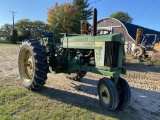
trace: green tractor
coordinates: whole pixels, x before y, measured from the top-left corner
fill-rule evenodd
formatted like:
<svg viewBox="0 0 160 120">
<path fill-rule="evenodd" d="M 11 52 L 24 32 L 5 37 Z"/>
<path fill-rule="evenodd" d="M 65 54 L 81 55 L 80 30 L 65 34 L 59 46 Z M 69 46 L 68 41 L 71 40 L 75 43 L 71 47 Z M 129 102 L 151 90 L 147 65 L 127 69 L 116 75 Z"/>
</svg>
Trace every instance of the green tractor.
<svg viewBox="0 0 160 120">
<path fill-rule="evenodd" d="M 104 109 L 111 110 L 122 109 L 128 105 L 131 97 L 130 88 L 128 84 L 124 79 L 120 77 L 120 74 L 125 74 L 126 70 L 122 67 L 123 51 L 123 47 L 125 40 L 123 34 L 109 34 L 97 35 L 97 12 L 94 8 L 93 23 L 93 29 L 91 33 L 88 29 L 88 33 L 91 35 L 86 35 L 68 34 L 64 33 L 62 38 L 56 38 L 54 33 L 50 33 L 44 32 L 42 38 L 38 39 L 34 39 L 24 41 L 20 47 L 18 59 L 18 63 L 19 73 L 22 83 L 24 87 L 30 90 L 36 90 L 42 87 L 45 83 L 47 79 L 47 73 L 51 72 L 52 74 L 61 73 L 65 73 L 67 78 L 75 80 L 79 80 L 85 76 L 86 72 L 90 72 L 98 74 L 105 76 L 99 80 L 97 85 L 97 89 L 101 105 L 106 108 Z"/>
</svg>

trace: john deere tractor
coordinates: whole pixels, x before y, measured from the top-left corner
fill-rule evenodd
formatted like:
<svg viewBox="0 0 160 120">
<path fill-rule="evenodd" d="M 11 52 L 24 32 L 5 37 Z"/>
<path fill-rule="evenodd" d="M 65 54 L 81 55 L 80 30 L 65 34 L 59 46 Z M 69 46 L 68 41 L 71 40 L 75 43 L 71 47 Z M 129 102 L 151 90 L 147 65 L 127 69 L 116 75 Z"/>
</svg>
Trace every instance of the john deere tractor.
<svg viewBox="0 0 160 120">
<path fill-rule="evenodd" d="M 65 73 L 67 78 L 71 79 L 76 80 L 83 78 L 86 72 L 91 72 L 97 74 L 105 76 L 99 80 L 97 85 L 97 89 L 99 97 L 100 102 L 102 106 L 109 110 L 123 109 L 125 107 L 129 104 L 131 94 L 130 89 L 128 83 L 124 79 L 120 77 L 120 74 L 125 74 L 126 70 L 122 67 L 123 51 L 123 47 L 125 40 L 123 34 L 105 34 L 97 35 L 97 12 L 94 8 L 93 23 L 93 27 L 92 31 L 90 30 L 86 31 L 86 24 L 82 24 L 81 30 L 83 35 L 63 33 L 63 38 L 57 38 L 54 33 L 50 33 L 44 32 L 42 37 L 39 39 L 33 39 L 24 41 L 20 47 L 19 51 L 18 62 L 19 73 L 22 83 L 24 87 L 30 90 L 36 90 L 43 87 L 47 79 L 47 73 L 51 72 L 52 74 L 61 73 Z"/>
</svg>

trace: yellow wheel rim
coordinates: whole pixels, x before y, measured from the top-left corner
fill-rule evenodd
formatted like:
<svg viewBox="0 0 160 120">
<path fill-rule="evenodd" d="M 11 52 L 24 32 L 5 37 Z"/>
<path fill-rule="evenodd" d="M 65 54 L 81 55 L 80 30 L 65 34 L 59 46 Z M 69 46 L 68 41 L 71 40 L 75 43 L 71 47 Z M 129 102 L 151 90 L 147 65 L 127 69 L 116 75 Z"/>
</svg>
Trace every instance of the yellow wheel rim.
<svg viewBox="0 0 160 120">
<path fill-rule="evenodd" d="M 22 76 L 24 81 L 26 82 L 30 82 L 32 80 L 34 71 L 34 67 L 33 58 L 29 50 L 25 48 L 21 51 L 20 56 L 20 68 L 21 76 Z"/>
<path fill-rule="evenodd" d="M 109 104 L 110 100 L 110 96 L 109 92 L 107 88 L 103 83 L 100 87 L 100 96 L 102 99 L 102 100 L 105 104 Z"/>
</svg>

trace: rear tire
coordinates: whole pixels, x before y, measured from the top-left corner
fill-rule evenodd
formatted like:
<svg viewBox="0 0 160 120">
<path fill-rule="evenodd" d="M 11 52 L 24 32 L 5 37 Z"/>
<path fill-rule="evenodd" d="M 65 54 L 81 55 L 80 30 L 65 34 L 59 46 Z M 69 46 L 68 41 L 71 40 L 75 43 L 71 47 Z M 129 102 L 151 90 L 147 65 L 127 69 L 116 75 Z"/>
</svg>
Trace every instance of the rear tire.
<svg viewBox="0 0 160 120">
<path fill-rule="evenodd" d="M 29 41 L 24 41 L 20 47 L 18 59 L 18 63 L 19 75 L 22 81 L 22 85 L 28 89 L 30 90 L 34 90 L 39 88 L 43 86 L 44 85 L 46 80 L 47 80 L 48 66 L 46 53 L 42 46 L 40 44 L 37 40 L 27 40 Z"/>
<path fill-rule="evenodd" d="M 121 110 L 127 106 L 128 106 L 129 102 L 130 102 L 131 94 L 130 88 L 127 82 L 127 81 L 120 77 L 117 85 L 117 89 L 119 93 L 119 104 L 117 108 L 117 109 Z"/>
<path fill-rule="evenodd" d="M 99 80 L 98 83 L 97 87 L 98 91 L 98 92 L 100 103 L 105 109 L 110 110 L 115 110 L 117 107 L 119 103 L 119 95 L 117 89 L 115 85 L 110 79 L 106 78 L 103 78 Z"/>
</svg>

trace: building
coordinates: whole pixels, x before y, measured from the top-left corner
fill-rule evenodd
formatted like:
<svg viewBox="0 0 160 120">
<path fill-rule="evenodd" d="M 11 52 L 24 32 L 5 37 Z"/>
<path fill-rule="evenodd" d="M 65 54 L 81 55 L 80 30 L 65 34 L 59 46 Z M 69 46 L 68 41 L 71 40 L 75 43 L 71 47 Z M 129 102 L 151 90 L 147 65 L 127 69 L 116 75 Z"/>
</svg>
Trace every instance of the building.
<svg viewBox="0 0 160 120">
<path fill-rule="evenodd" d="M 143 29 L 143 35 L 148 34 L 158 34 L 156 35 L 160 36 L 160 32 L 146 28 L 145 28 L 141 26 L 135 25 L 133 24 L 120 21 L 114 18 L 106 18 L 102 19 L 98 21 L 97 22 L 97 28 L 103 30 L 103 29 L 107 29 L 109 32 L 110 33 L 120 33 L 124 34 L 126 40 L 125 45 L 125 52 L 127 53 L 131 53 L 133 50 L 135 46 L 136 33 L 137 29 L 138 28 Z M 148 45 L 149 44 L 153 42 L 153 40 L 151 37 L 148 41 Z M 142 37 L 140 41 L 142 41 Z"/>
</svg>

